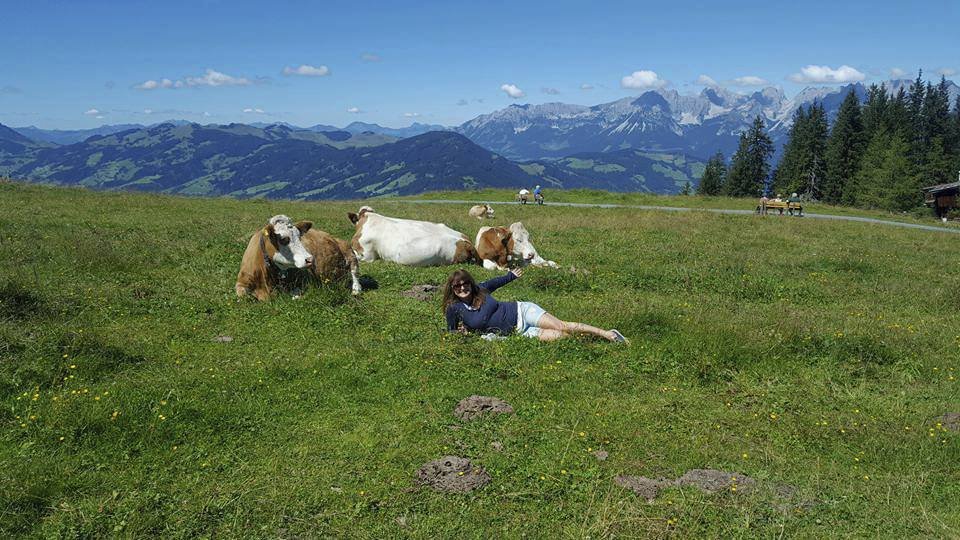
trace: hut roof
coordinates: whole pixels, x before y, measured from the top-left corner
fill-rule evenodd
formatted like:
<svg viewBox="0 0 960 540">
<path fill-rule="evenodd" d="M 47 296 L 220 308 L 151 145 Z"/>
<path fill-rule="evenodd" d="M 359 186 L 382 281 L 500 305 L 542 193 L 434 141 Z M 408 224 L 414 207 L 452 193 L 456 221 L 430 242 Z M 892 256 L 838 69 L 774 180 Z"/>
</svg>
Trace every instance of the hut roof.
<svg viewBox="0 0 960 540">
<path fill-rule="evenodd" d="M 956 182 L 923 187 L 920 189 L 924 192 L 927 192 L 932 194 L 936 194 L 947 191 L 960 191 L 960 181 Z"/>
</svg>

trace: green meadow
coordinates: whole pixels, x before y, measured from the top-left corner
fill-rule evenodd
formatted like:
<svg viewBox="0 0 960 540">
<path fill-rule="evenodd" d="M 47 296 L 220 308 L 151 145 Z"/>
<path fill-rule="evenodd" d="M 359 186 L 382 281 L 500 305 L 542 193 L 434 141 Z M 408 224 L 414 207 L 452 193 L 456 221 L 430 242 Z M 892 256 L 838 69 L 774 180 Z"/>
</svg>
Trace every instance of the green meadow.
<svg viewBox="0 0 960 540">
<path fill-rule="evenodd" d="M 523 220 L 540 254 L 561 264 L 560 270 L 534 268 L 495 294 L 500 300 L 534 300 L 559 318 L 619 329 L 633 341 L 629 347 L 583 338 L 545 344 L 517 337 L 495 342 L 445 334 L 438 296 L 428 303 L 400 295 L 415 284 L 441 283 L 455 267 L 409 268 L 380 261 L 360 266 L 370 289 L 352 299 L 346 285 L 311 289 L 300 301 L 281 296 L 268 303 L 238 302 L 232 289 L 246 241 L 271 216 L 282 212 L 346 239 L 354 233 L 346 215 L 362 203 L 210 199 L 90 191 L 0 183 L 0 537 L 254 538 L 298 537 L 413 538 L 802 537 L 960 537 L 960 435 L 942 415 L 960 412 L 960 235 L 850 222 L 689 212 L 495 205 L 498 225 Z M 666 488 L 651 502 L 613 483 L 617 475 L 676 478 L 692 469 L 710 468 L 748 475 L 756 488 L 707 494 L 692 486 Z M 418 467 L 446 454 L 467 457 L 490 473 L 491 483 L 468 494 L 441 494 L 414 484 Z M 385 215 L 443 222 L 473 237 L 481 223 L 467 215 L 468 205 L 417 205 L 385 200 L 365 201 Z M 509 401 L 516 413 L 462 423 L 452 415 L 457 401 L 475 393 Z M 746 205 L 745 201 L 588 194 L 570 195 L 579 202 L 624 202 L 631 204 Z M 445 197 L 484 200 L 486 194 L 447 193 Z M 482 280 L 497 275 L 475 266 L 471 271 Z M 547 201 L 567 196 L 550 190 Z"/>
</svg>

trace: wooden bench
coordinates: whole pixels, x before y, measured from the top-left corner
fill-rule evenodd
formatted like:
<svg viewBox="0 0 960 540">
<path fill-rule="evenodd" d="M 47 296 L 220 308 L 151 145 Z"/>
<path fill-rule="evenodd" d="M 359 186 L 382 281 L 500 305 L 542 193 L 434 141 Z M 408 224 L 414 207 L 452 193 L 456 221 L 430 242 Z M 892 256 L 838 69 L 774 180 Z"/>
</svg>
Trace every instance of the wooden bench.
<svg viewBox="0 0 960 540">
<path fill-rule="evenodd" d="M 769 213 L 772 210 L 779 210 L 779 214 L 782 216 L 785 210 L 791 215 L 803 216 L 803 210 L 802 203 L 798 202 L 778 201 L 770 200 L 766 202 L 766 208 Z M 758 204 L 755 211 L 757 214 L 761 214 L 761 205 Z"/>
</svg>

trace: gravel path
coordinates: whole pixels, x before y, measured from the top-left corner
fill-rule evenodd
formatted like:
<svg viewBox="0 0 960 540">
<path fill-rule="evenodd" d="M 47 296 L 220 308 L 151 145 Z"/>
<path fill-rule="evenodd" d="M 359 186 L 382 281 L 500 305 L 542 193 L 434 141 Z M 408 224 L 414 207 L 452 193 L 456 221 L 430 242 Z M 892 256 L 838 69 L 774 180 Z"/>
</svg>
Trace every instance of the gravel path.
<svg viewBox="0 0 960 540">
<path fill-rule="evenodd" d="M 623 208 L 643 210 L 684 212 L 691 211 L 702 211 L 723 214 L 752 215 L 756 213 L 750 210 L 703 208 L 693 208 L 647 205 L 634 205 L 594 203 L 550 202 L 546 206 L 556 206 L 590 208 Z M 960 234 L 960 228 L 952 228 L 854 216 L 845 216 L 810 213 L 804 213 L 804 217 L 810 218 L 859 222 L 955 234 Z M 473 205 L 477 201 L 455 200 L 405 199 L 407 200 L 392 200 L 388 202 L 414 204 L 458 204 Z M 516 201 L 487 201 L 492 204 L 516 205 Z M 533 206 L 533 202 L 528 204 Z"/>
</svg>

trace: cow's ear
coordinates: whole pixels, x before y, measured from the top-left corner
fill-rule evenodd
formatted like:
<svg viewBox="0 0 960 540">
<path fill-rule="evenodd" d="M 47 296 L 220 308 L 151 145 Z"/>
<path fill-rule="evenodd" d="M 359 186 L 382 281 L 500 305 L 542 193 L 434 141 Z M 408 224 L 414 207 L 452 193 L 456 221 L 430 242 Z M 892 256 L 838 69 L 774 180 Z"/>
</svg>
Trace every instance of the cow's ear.
<svg viewBox="0 0 960 540">
<path fill-rule="evenodd" d="M 275 237 L 275 232 L 273 224 L 268 224 L 263 230 L 263 235 L 272 241 L 273 241 Z"/>
<path fill-rule="evenodd" d="M 347 215 L 349 219 L 353 224 L 357 224 L 359 220 L 359 218 L 358 214 L 352 212 L 348 212 Z"/>
<path fill-rule="evenodd" d="M 299 231 L 301 235 L 305 234 L 313 227 L 313 222 L 309 221 L 300 221 L 295 224 L 295 226 Z"/>
<path fill-rule="evenodd" d="M 506 232 L 501 235 L 501 242 L 505 247 L 512 238 L 512 231 L 508 230 Z"/>
</svg>

